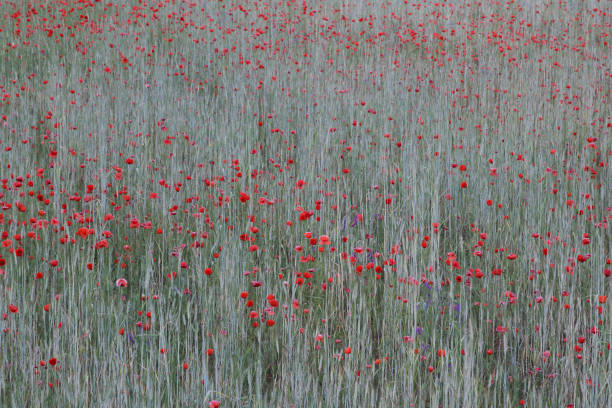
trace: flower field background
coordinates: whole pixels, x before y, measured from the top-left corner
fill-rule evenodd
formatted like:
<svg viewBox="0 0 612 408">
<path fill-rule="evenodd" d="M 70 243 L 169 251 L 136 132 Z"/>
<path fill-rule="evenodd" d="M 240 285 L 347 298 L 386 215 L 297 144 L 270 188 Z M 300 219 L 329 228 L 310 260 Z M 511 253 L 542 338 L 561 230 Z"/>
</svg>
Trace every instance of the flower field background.
<svg viewBox="0 0 612 408">
<path fill-rule="evenodd" d="M 610 5 L 602 1 L 280 1 L 110 0 L 0 1 L 0 406 L 220 406 L 225 407 L 320 406 L 482 407 L 505 406 L 610 406 L 612 359 L 610 353 L 611 196 Z"/>
</svg>

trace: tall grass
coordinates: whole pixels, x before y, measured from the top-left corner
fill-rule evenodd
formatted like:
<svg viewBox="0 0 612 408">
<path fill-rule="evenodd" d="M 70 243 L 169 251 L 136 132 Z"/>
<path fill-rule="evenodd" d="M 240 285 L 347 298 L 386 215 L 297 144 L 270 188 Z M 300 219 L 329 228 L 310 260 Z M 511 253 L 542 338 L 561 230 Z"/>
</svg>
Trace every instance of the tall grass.
<svg viewBox="0 0 612 408">
<path fill-rule="evenodd" d="M 610 127 L 609 8 L 599 2 L 534 2 L 424 3 L 197 1 L 50 3 L 32 5 L 0 1 L 1 164 L 2 237 L 0 295 L 0 406 L 197 406 L 219 400 L 222 406 L 609 406 L 611 359 L 610 354 L 610 279 Z M 331 245 L 319 245 L 321 235 L 330 236 Z M 128 287 L 117 287 L 118 278 L 126 278 Z"/>
</svg>

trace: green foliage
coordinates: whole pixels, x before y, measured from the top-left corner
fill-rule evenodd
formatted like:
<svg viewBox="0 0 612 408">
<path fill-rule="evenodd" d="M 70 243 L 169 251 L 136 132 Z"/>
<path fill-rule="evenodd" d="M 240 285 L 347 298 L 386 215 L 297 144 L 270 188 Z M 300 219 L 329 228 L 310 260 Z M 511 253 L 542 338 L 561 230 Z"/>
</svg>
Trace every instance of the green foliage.
<svg viewBox="0 0 612 408">
<path fill-rule="evenodd" d="M 610 220 L 609 120 L 606 21 L 594 4 L 537 6 L 488 1 L 478 5 L 343 2 L 283 3 L 172 1 L 80 4 L 27 7 L 0 1 L 0 97 L 1 234 L 0 311 L 0 406 L 199 406 L 218 399 L 225 406 L 518 406 L 605 406 L 610 392 L 610 301 L 599 303 L 599 296 L 609 294 Z M 127 279 L 127 288 L 115 285 L 118 278 Z"/>
</svg>

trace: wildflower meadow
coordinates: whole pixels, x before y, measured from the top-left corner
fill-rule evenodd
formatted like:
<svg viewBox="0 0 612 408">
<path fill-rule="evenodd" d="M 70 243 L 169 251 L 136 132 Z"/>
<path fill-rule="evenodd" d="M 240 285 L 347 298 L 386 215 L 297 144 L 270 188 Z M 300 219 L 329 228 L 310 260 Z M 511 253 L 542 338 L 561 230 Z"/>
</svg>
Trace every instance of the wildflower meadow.
<svg viewBox="0 0 612 408">
<path fill-rule="evenodd" d="M 0 1 L 0 407 L 612 407 L 611 305 L 612 207 L 610 65 L 611 3 L 603 0 L 46 0 Z"/>
</svg>

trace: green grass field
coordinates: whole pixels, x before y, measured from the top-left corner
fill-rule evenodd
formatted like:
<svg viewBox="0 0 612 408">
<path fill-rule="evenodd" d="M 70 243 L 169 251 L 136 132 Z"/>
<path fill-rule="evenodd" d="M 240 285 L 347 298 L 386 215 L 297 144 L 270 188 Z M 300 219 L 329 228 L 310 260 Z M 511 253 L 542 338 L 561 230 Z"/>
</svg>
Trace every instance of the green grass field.
<svg viewBox="0 0 612 408">
<path fill-rule="evenodd" d="M 611 139 L 610 5 L 604 1 L 409 1 L 100 0 L 0 1 L 0 406 L 150 407 L 602 407 L 611 406 L 610 297 L 612 194 Z"/>
</svg>

